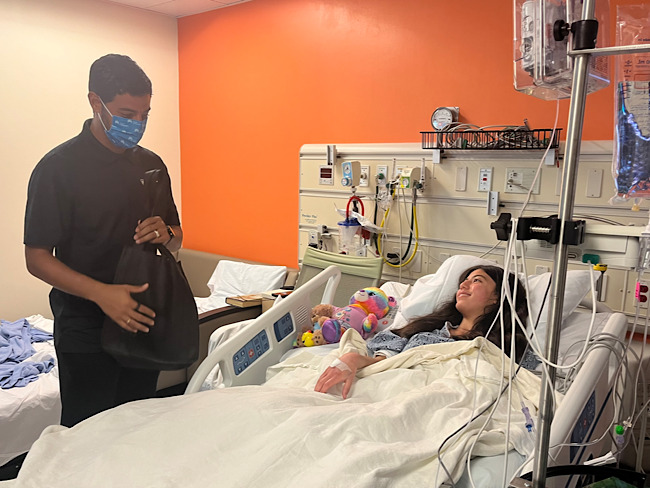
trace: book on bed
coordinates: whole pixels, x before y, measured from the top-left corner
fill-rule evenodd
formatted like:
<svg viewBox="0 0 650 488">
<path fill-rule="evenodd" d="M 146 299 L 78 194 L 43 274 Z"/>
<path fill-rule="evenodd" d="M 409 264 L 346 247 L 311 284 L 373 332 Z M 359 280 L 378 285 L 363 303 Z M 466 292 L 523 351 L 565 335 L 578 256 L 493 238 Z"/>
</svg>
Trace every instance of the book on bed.
<svg viewBox="0 0 650 488">
<path fill-rule="evenodd" d="M 239 295 L 240 296 L 227 297 L 225 301 L 227 304 L 239 307 L 244 308 L 261 305 L 264 298 L 263 294 L 259 294 Z"/>
</svg>

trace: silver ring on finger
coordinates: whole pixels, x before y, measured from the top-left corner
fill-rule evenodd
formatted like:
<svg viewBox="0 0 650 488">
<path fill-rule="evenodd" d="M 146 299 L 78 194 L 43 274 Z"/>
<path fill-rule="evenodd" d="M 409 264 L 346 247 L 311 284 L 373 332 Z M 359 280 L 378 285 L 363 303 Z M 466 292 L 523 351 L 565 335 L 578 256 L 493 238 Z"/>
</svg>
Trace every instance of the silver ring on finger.
<svg viewBox="0 0 650 488">
<path fill-rule="evenodd" d="M 160 233 L 155 229 L 154 228 L 154 232 L 156 236 L 156 238 L 160 238 Z"/>
</svg>

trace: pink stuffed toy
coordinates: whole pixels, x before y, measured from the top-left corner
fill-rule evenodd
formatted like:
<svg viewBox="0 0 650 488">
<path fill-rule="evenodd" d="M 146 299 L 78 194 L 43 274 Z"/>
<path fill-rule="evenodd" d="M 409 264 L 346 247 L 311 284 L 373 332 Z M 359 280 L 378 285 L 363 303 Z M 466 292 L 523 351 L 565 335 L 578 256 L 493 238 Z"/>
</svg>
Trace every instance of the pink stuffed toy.
<svg viewBox="0 0 650 488">
<path fill-rule="evenodd" d="M 396 300 L 392 297 L 387 296 L 381 289 L 374 287 L 369 287 L 358 291 L 351 297 L 349 306 L 336 310 L 333 317 L 324 321 L 321 326 L 323 337 L 328 343 L 338 342 L 345 331 L 351 327 L 358 331 L 365 339 L 377 331 L 379 320 L 387 315 L 396 305 Z"/>
</svg>

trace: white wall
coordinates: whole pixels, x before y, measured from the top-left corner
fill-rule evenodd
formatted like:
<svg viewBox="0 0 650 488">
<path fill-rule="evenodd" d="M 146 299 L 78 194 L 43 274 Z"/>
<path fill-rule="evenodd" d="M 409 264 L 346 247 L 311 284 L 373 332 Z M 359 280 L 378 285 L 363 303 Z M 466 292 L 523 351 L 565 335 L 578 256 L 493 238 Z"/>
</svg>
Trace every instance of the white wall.
<svg viewBox="0 0 650 488">
<path fill-rule="evenodd" d="M 0 237 L 2 244 L 0 255 L 0 319 L 13 320 L 36 313 L 51 317 L 48 299 L 49 286 L 29 275 L 24 264 L 23 237 L 23 223 L 28 181 L 32 170 L 42 156 L 52 148 L 79 133 L 84 120 L 93 116 L 87 98 L 88 73 L 92 61 L 107 53 L 128 54 L 141 66 L 152 80 L 154 93 L 151 115 L 142 144 L 158 153 L 167 164 L 172 179 L 175 198 L 180 212 L 180 167 L 177 28 L 176 18 L 94 0 L 1 0 L 0 6 Z"/>
</svg>

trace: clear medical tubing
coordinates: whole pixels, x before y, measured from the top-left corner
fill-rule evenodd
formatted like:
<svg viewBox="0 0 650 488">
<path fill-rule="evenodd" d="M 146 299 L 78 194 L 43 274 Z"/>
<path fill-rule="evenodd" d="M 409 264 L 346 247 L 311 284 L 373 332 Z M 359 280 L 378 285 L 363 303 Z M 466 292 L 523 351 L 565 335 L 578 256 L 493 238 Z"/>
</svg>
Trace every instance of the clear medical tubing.
<svg viewBox="0 0 650 488">
<path fill-rule="evenodd" d="M 563 183 L 558 217 L 560 221 L 559 241 L 555 248 L 554 263 L 554 272 L 552 278 L 552 288 L 547 335 L 547 352 L 549 361 L 556 362 L 559 339 L 559 326 L 561 319 L 564 287 L 568 257 L 568 249 L 563 239 L 565 222 L 572 219 L 578 159 L 584 113 L 590 56 L 612 55 L 629 53 L 650 52 L 650 44 L 631 46 L 627 45 L 604 48 L 585 49 L 569 52 L 575 59 L 572 83 L 572 89 L 565 154 L 565 166 L 563 172 Z M 555 378 L 555 371 L 550 369 L 548 375 L 544 372 L 540 400 L 540 414 L 538 424 L 539 433 L 536 446 L 533 473 L 533 488 L 545 488 L 546 472 L 548 461 L 550 426 L 552 419 L 552 397 L 554 393 L 551 386 Z M 584 0 L 582 15 L 582 19 L 594 19 L 595 0 Z"/>
</svg>

